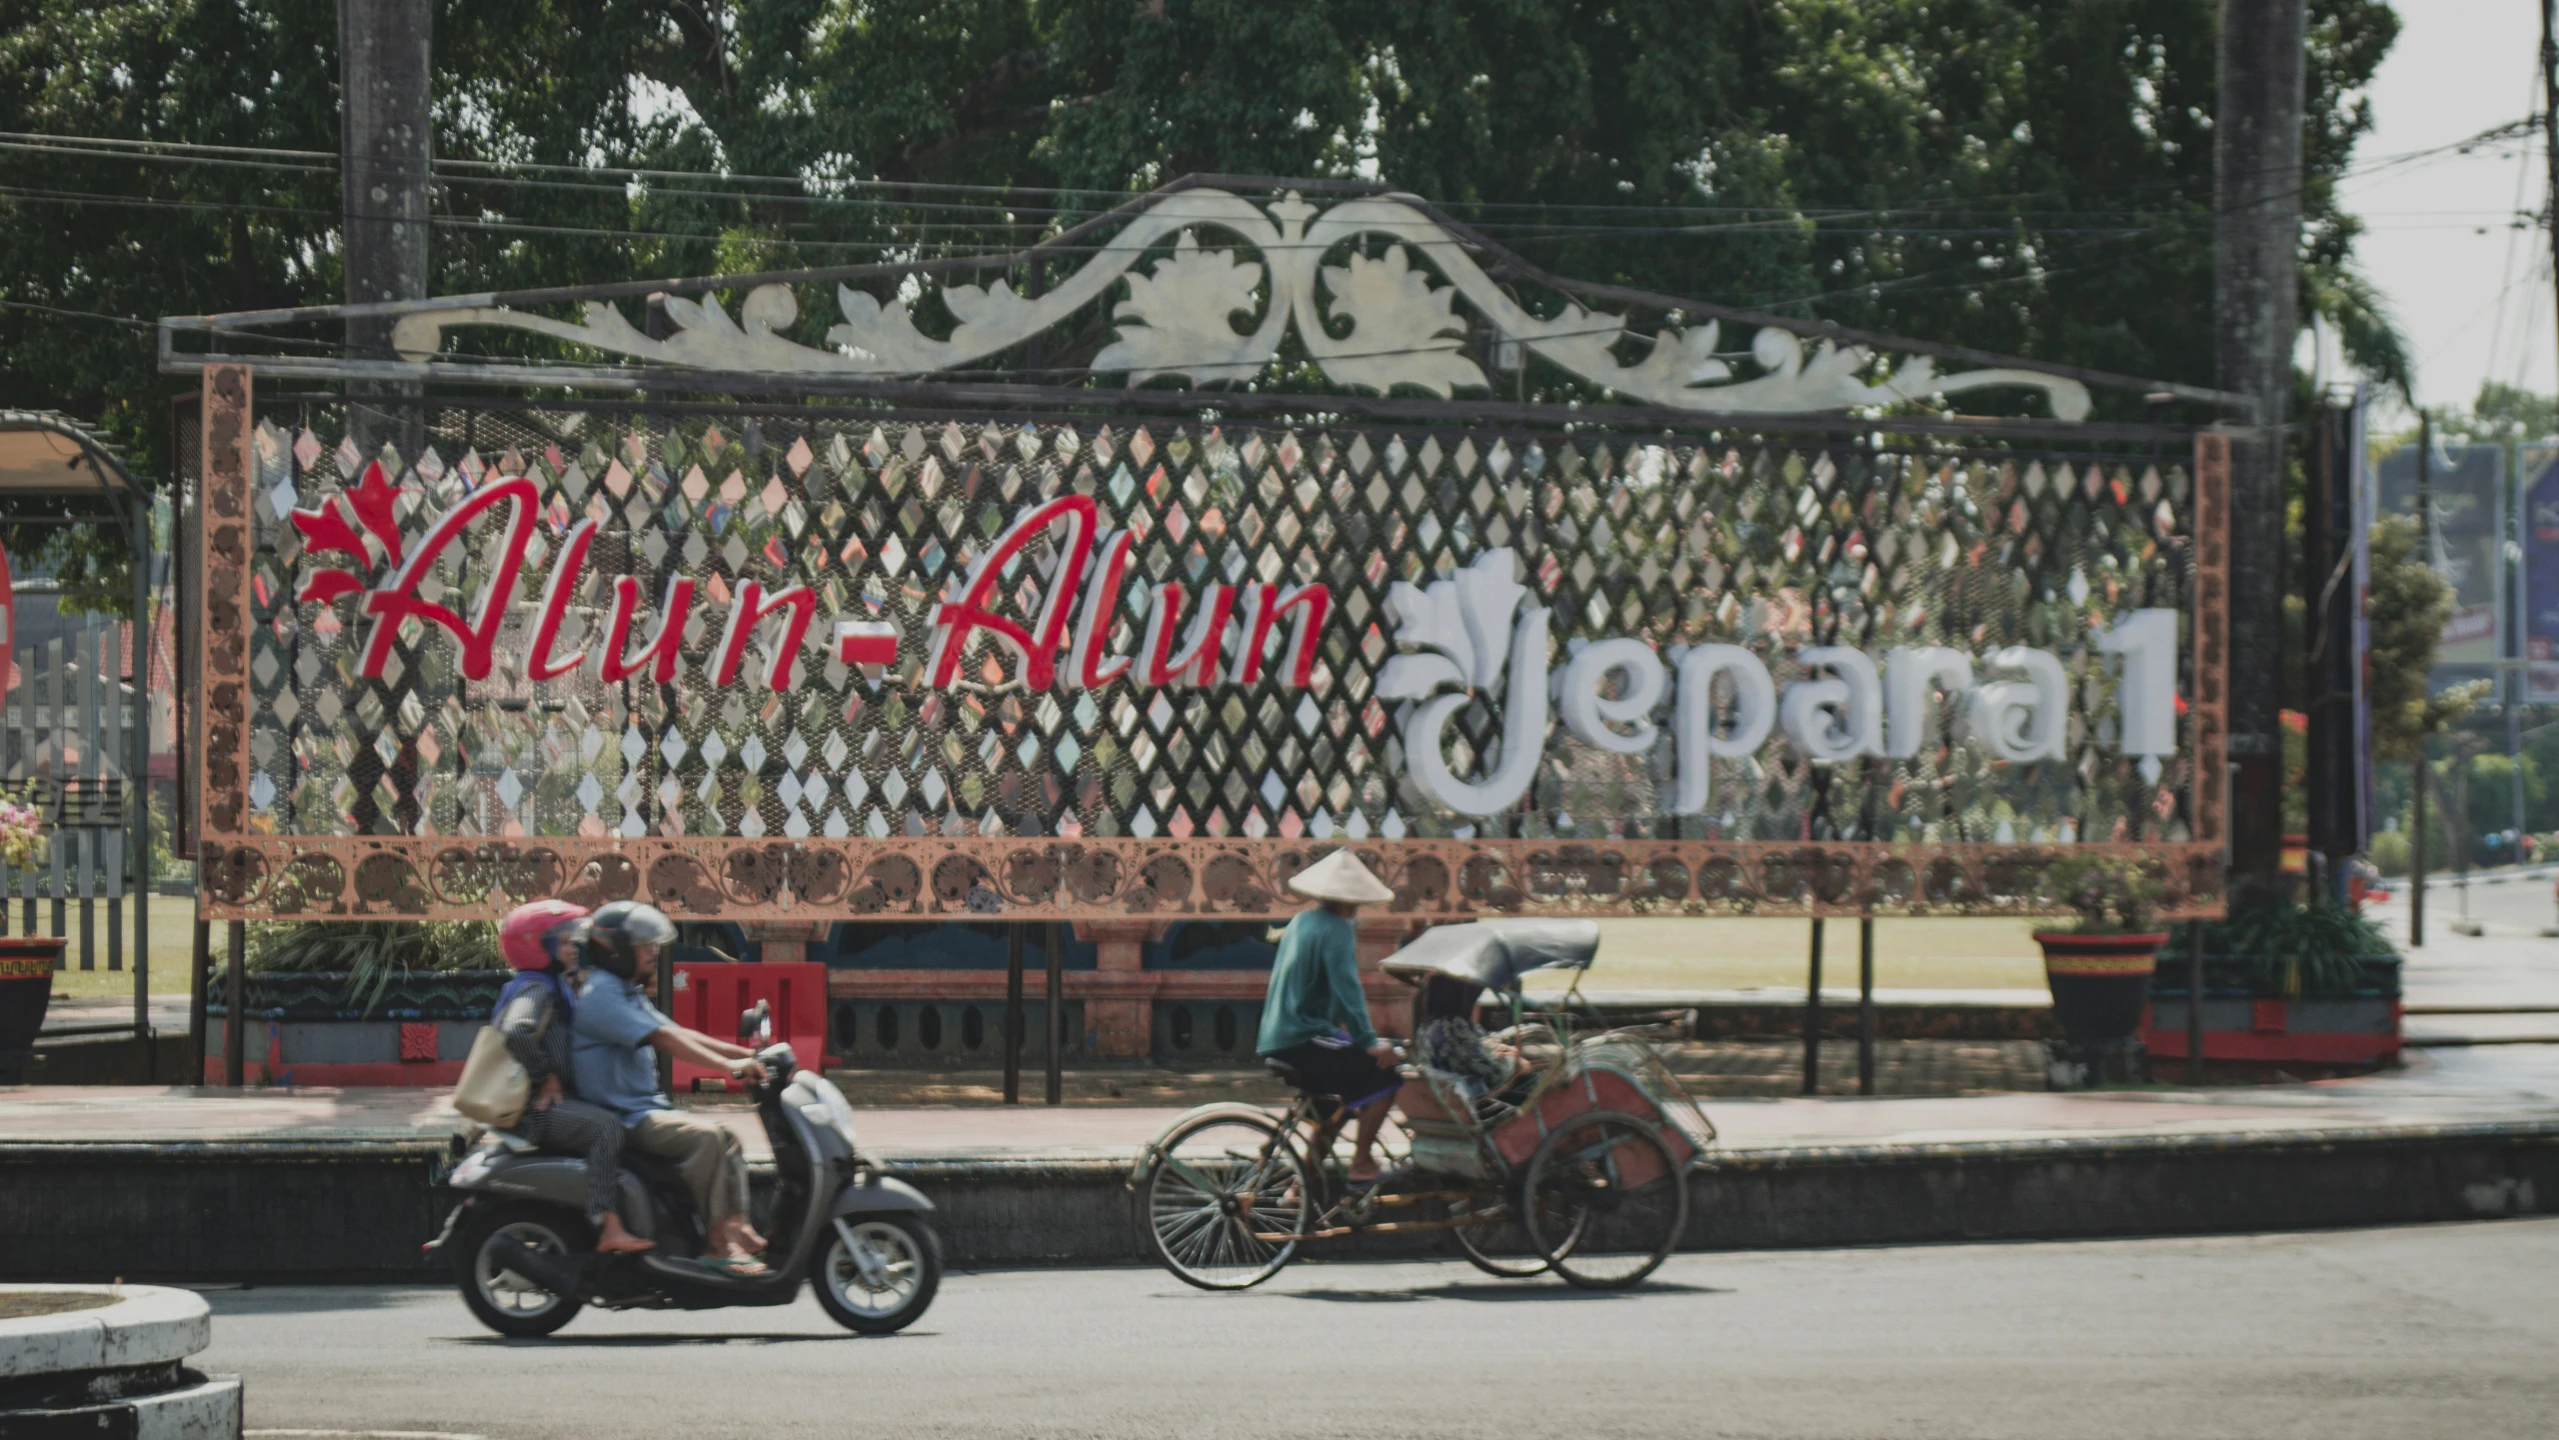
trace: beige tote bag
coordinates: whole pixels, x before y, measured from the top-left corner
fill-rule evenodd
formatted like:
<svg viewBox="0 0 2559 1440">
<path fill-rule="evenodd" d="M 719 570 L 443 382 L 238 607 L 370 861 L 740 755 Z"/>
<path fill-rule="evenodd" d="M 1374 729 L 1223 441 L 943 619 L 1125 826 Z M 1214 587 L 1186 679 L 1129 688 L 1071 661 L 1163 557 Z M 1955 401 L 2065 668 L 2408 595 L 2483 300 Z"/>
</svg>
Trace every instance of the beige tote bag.
<svg viewBox="0 0 2559 1440">
<path fill-rule="evenodd" d="M 512 1129 L 520 1119 L 531 1095 L 528 1073 L 509 1049 L 502 1034 L 495 1026 L 483 1026 L 477 1034 L 452 1098 L 456 1111 L 475 1122 L 501 1129 Z"/>
</svg>

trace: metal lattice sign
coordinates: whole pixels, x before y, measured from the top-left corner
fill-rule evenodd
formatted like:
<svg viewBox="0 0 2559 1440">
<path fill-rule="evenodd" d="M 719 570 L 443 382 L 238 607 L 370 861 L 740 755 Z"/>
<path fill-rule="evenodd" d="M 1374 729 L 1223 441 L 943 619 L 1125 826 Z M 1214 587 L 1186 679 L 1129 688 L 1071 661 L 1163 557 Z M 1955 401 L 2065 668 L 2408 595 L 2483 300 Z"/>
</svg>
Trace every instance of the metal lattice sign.
<svg viewBox="0 0 2559 1440">
<path fill-rule="evenodd" d="M 359 452 L 333 402 L 254 401 L 245 365 L 206 373 L 201 811 L 206 900 L 214 916 L 484 915 L 533 895 L 648 899 L 676 913 L 765 918 L 1286 914 L 1285 877 L 1333 845 L 1356 846 L 1418 917 L 1501 910 L 1669 913 L 2035 910 L 2040 866 L 2065 846 L 2122 845 L 2158 861 L 2175 911 L 2219 904 L 2224 463 L 2216 436 L 2183 444 L 1901 439 L 1857 431 L 1645 430 L 1118 414 L 1035 420 L 907 407 L 426 406 L 405 442 Z"/>
</svg>

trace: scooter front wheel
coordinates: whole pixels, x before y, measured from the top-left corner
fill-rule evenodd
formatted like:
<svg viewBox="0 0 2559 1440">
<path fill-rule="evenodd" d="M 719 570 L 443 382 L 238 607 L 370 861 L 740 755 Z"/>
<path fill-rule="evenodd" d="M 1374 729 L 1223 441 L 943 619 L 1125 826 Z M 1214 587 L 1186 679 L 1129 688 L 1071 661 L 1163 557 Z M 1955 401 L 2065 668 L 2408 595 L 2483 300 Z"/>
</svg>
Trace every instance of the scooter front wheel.
<svg viewBox="0 0 2559 1440">
<path fill-rule="evenodd" d="M 905 1213 L 836 1218 L 836 1237 L 820 1257 L 813 1278 L 817 1298 L 829 1317 L 849 1329 L 862 1334 L 891 1334 L 906 1327 L 926 1312 L 937 1292 L 943 1262 L 938 1237 L 928 1223 Z"/>
<path fill-rule="evenodd" d="M 581 1217 L 538 1204 L 517 1203 L 498 1206 L 470 1220 L 454 1247 L 460 1291 L 467 1307 L 482 1324 L 502 1335 L 518 1338 L 544 1337 L 560 1329 L 583 1308 L 583 1300 L 552 1287 L 542 1275 L 525 1273 L 529 1269 L 549 1270 L 554 1277 L 575 1272 L 595 1243 Z"/>
</svg>

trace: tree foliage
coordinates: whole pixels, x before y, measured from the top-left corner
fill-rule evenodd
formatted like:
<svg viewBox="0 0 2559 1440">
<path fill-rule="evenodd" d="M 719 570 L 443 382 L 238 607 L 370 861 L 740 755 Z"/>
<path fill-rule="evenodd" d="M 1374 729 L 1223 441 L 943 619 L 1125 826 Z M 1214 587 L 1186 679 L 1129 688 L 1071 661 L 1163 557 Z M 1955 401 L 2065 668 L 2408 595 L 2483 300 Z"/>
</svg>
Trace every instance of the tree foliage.
<svg viewBox="0 0 2559 1440">
<path fill-rule="evenodd" d="M 441 293 L 983 250 L 1022 243 L 1183 172 L 1379 176 L 1443 203 L 1500 242 L 1561 273 L 2160 378 L 2210 383 L 2214 0 L 1168 0 L 446 0 L 437 8 L 435 288 Z M 58 145 L 0 141 L 0 302 L 0 399 L 101 419 L 150 474 L 168 467 L 168 395 L 140 319 L 336 298 L 335 5 L 323 0 L 0 0 L 0 131 L 246 147 L 257 154 L 64 155 Z M 2360 93 L 2397 31 L 2384 0 L 2311 0 L 2302 293 L 2367 365 L 2405 372 L 2395 332 L 2350 267 L 2356 223 L 2336 205 L 2336 185 L 2370 119 Z"/>
<path fill-rule="evenodd" d="M 2473 443 L 2508 444 L 2559 436 L 2559 398 L 2491 380 L 2486 380 L 2469 410 L 2440 416 L 2437 424 L 2449 439 Z"/>
<path fill-rule="evenodd" d="M 2417 523 L 2409 517 L 2393 516 L 2376 523 L 2370 534 L 2368 677 L 2373 756 L 2379 760 L 2412 761 L 2420 755 L 2426 740 L 2464 719 L 2486 694 L 2491 682 L 2478 681 L 2433 694 L 2428 681 L 2454 604 L 2451 586 L 2419 556 Z"/>
</svg>

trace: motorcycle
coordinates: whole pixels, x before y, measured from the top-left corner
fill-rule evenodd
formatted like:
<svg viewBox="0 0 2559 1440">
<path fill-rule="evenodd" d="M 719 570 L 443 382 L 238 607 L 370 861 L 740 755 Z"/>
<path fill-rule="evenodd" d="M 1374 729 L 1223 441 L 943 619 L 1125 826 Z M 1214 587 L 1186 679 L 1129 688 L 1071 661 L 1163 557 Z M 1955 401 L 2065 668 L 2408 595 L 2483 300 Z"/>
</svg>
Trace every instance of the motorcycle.
<svg viewBox="0 0 2559 1440">
<path fill-rule="evenodd" d="M 790 1305 L 808 1280 L 829 1317 L 858 1334 L 893 1334 L 924 1314 L 937 1290 L 943 1261 L 929 1198 L 905 1182 L 881 1174 L 858 1154 L 853 1110 L 836 1085 L 798 1066 L 790 1045 L 771 1042 L 769 1007 L 759 1002 L 741 1021 L 741 1041 L 754 1037 L 768 1078 L 749 1087 L 780 1173 L 763 1275 L 739 1276 L 703 1261 L 707 1227 L 678 1171 L 667 1161 L 625 1150 L 618 1210 L 631 1231 L 656 1243 L 646 1252 L 598 1255 L 584 1213 L 587 1182 L 583 1159 L 540 1151 L 520 1136 L 493 1129 L 463 1154 L 442 1185 L 462 1198 L 426 1252 L 451 1254 L 463 1301 L 477 1319 L 501 1336 L 538 1337 L 558 1331 L 584 1307 L 696 1309 Z"/>
</svg>

